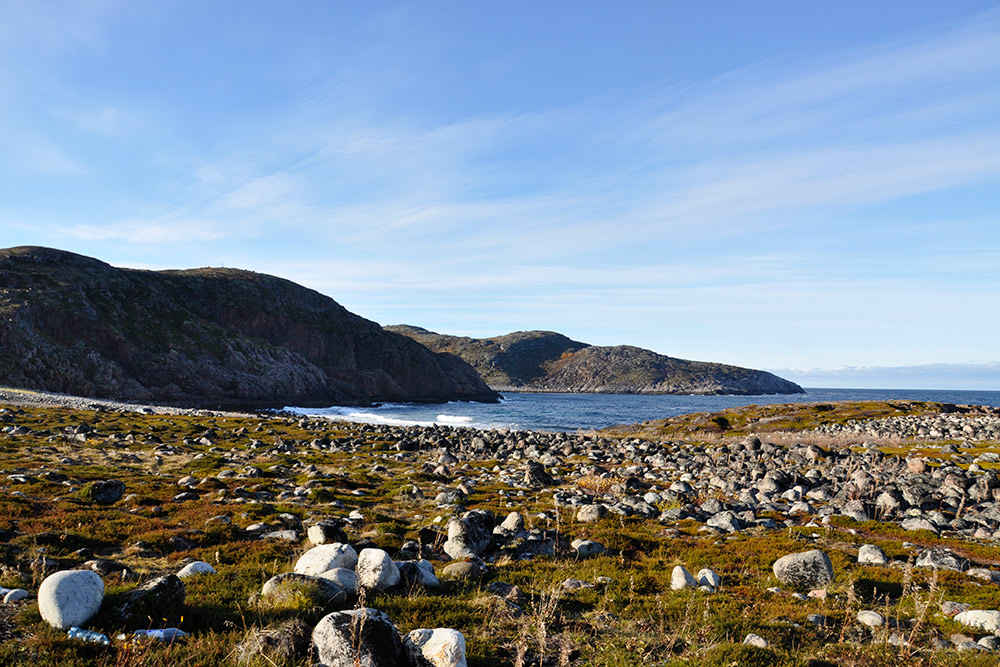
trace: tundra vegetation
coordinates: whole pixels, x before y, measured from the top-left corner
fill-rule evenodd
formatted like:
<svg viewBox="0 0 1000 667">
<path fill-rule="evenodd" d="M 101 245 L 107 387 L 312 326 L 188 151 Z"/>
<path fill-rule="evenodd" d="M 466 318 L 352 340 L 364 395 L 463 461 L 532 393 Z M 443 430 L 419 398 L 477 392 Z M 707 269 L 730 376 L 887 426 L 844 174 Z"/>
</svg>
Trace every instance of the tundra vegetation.
<svg viewBox="0 0 1000 667">
<path fill-rule="evenodd" d="M 955 611 L 997 609 L 1000 589 L 990 569 L 1000 564 L 990 511 L 1000 452 L 997 439 L 855 437 L 849 426 L 895 417 L 983 419 L 980 412 L 957 413 L 937 404 L 860 404 L 757 406 L 591 433 L 563 434 L 358 425 L 279 414 L 241 415 L 207 412 L 171 414 L 8 405 L 0 410 L 0 587 L 28 590 L 28 598 L 0 605 L 0 665 L 313 665 L 308 633 L 330 612 L 365 607 L 381 610 L 403 634 L 419 628 L 453 628 L 464 634 L 468 665 L 996 665 L 988 632 L 956 622 Z M 440 586 L 412 583 L 332 598 L 308 578 L 283 588 L 280 595 L 261 595 L 263 584 L 288 571 L 311 546 L 305 531 L 323 520 L 356 549 L 382 548 L 397 562 L 423 557 L 433 563 Z M 87 627 L 113 638 L 108 646 L 72 639 L 43 620 L 34 596 L 46 575 L 66 569 L 95 569 L 103 576 L 106 597 Z M 923 476 L 932 488 L 947 486 L 935 471 L 956 469 L 960 494 L 927 493 L 915 514 L 946 517 L 922 531 L 902 528 L 905 512 L 880 510 L 877 467 Z M 491 536 L 490 544 L 446 574 L 449 519 L 473 509 L 499 526 L 515 511 L 525 524 Z M 185 577 L 183 604 L 147 607 L 123 621 L 122 607 L 139 585 L 196 561 L 208 562 L 216 573 Z M 783 473 L 771 502 L 749 506 L 708 473 L 742 457 L 764 472 Z M 784 555 L 816 550 L 828 555 L 833 581 L 801 592 L 778 580 L 771 566 Z M 173 642 L 118 641 L 118 633 L 175 626 L 190 634 Z M 718 574 L 714 585 L 675 589 L 676 567 Z M 919 566 L 928 549 L 966 563 L 957 569 Z M 889 564 L 858 564 L 862 545 L 879 546 Z M 802 495 L 803 507 L 782 494 L 819 489 L 821 479 L 831 480 L 828 497 Z M 101 498 L 109 479 L 125 484 L 120 499 Z M 710 520 L 729 511 L 735 517 L 730 527 Z M 577 539 L 598 543 L 587 556 Z M 963 516 L 988 517 L 962 528 Z"/>
</svg>

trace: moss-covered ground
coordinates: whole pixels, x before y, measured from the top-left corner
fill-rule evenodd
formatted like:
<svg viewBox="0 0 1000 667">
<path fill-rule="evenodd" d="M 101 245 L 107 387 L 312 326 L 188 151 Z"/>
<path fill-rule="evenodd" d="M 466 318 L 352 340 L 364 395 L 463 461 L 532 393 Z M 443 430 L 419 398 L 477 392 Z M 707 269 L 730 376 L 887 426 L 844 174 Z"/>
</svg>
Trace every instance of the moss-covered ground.
<svg viewBox="0 0 1000 667">
<path fill-rule="evenodd" d="M 313 626 L 326 612 L 358 605 L 357 599 L 326 606 L 305 595 L 263 604 L 256 595 L 267 578 L 290 569 L 309 543 L 257 539 L 240 529 L 258 521 L 273 522 L 281 512 L 312 520 L 360 511 L 365 518 L 347 528 L 350 540 L 382 547 L 392 555 L 443 512 L 432 501 L 439 490 L 506 462 L 487 460 L 457 466 L 450 477 L 434 474 L 430 452 L 398 461 L 389 441 L 370 427 L 331 423 L 321 428 L 283 417 L 172 416 L 10 407 L 10 422 L 31 432 L 0 435 L 0 585 L 35 592 L 46 572 L 82 565 L 80 548 L 127 565 L 141 579 L 178 570 L 185 559 L 207 560 L 218 572 L 186 579 L 187 597 L 182 617 L 148 618 L 147 627 L 178 626 L 192 635 L 174 644 L 118 642 L 103 646 L 71 640 L 42 621 L 34 601 L 0 606 L 0 665 L 235 665 L 237 647 L 250 630 L 297 616 Z M 518 493 L 499 484 L 472 487 L 464 505 L 497 512 L 523 511 L 529 524 L 559 532 L 557 555 L 526 560 L 496 559 L 485 580 L 444 582 L 439 588 L 367 596 L 363 604 L 384 610 L 403 632 L 422 627 L 454 627 L 466 635 L 468 665 L 997 665 L 997 654 L 931 650 L 933 640 L 966 630 L 938 612 L 941 600 L 968 602 L 976 608 L 1000 607 L 998 587 L 957 573 L 936 573 L 907 566 L 920 546 L 946 545 L 982 564 L 1000 564 L 1000 551 L 994 545 L 902 531 L 897 525 L 838 518 L 821 527 L 803 525 L 779 530 L 754 529 L 728 535 L 702 533 L 693 521 L 670 528 L 653 519 L 608 517 L 590 525 L 577 523 L 570 512 L 553 504 L 551 491 Z M 821 548 L 832 558 L 837 577 L 824 598 L 799 599 L 788 592 L 768 592 L 779 584 L 770 571 L 773 561 L 785 553 Z M 730 432 L 742 432 L 766 417 L 785 428 L 850 416 L 799 405 L 785 420 L 768 405 L 744 416 L 727 411 Z M 708 566 L 723 577 L 717 593 L 670 590 L 671 570 L 680 563 L 693 572 Z M 107 576 L 105 606 L 88 627 L 113 636 L 122 631 L 106 610 L 137 582 Z M 97 505 L 88 498 L 86 484 L 103 479 L 122 479 L 128 496 L 112 505 Z M 880 545 L 900 566 L 879 568 L 855 564 L 856 549 L 865 542 Z M 329 452 L 300 447 L 296 453 L 277 453 L 275 443 L 308 443 L 317 438 L 356 443 L 351 451 Z M 587 560 L 573 559 L 567 543 L 576 537 L 596 540 L 608 547 L 607 555 Z M 858 609 L 876 609 L 898 626 L 871 631 L 854 620 Z M 198 478 L 199 499 L 177 502 L 178 480 L 190 474 Z M 522 594 L 515 600 L 502 599 L 487 590 L 492 581 L 516 585 Z M 770 648 L 760 649 L 741 644 L 749 632 L 765 637 Z M 870 416 L 881 417 L 904 408 L 873 408 Z M 232 526 L 206 521 L 221 514 L 231 518 Z M 669 437 L 679 438 L 687 427 L 679 421 Z M 570 590 L 562 583 L 572 577 L 585 586 Z M 261 655 L 248 664 L 281 664 Z M 283 664 L 308 665 L 308 655 Z"/>
</svg>

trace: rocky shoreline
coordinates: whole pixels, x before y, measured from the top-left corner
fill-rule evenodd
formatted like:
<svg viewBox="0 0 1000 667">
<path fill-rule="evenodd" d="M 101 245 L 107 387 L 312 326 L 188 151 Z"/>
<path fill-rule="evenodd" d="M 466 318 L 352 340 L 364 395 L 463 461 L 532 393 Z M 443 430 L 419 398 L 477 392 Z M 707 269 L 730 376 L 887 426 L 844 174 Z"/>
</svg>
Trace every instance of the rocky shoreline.
<svg viewBox="0 0 1000 667">
<path fill-rule="evenodd" d="M 378 664 L 432 665 L 501 664 L 606 664 L 603 646 L 626 652 L 628 628 L 649 604 L 665 605 L 675 623 L 684 624 L 685 605 L 704 605 L 705 620 L 723 640 L 648 628 L 662 649 L 702 664 L 716 647 L 781 656 L 853 655 L 886 649 L 932 661 L 951 652 L 986 654 L 997 650 L 1000 613 L 988 601 L 1000 593 L 1000 443 L 988 441 L 994 417 L 954 413 L 869 425 L 871 429 L 930 429 L 986 438 L 931 446 L 928 438 L 902 446 L 880 446 L 860 436 L 846 447 L 772 443 L 764 432 L 719 441 L 654 440 L 593 434 L 354 424 L 284 415 L 256 416 L 135 406 L 2 389 L 0 417 L 1 467 L 0 546 L 11 609 L 39 609 L 42 621 L 18 620 L 13 635 L 44 637 L 72 615 L 42 583 L 58 572 L 88 573 L 62 576 L 93 592 L 95 571 L 104 586 L 125 586 L 127 595 L 84 595 L 89 614 L 79 623 L 112 634 L 135 623 L 137 609 L 163 608 L 164 622 L 178 623 L 192 651 L 220 640 L 232 656 L 284 655 L 292 664 L 348 665 L 387 647 L 391 655 Z M 98 526 L 58 529 L 61 514 L 120 522 L 112 538 Z M 221 622 L 247 605 L 263 620 L 243 632 Z M 734 628 L 725 609 L 736 601 L 757 611 Z M 360 643 L 345 640 L 356 623 L 370 624 L 374 634 Z M 221 586 L 234 587 L 226 608 L 215 602 Z M 283 633 L 292 639 L 269 644 L 261 638 Z M 290 618 L 300 619 L 296 630 L 279 631 Z M 787 627 L 770 618 L 800 619 Z M 537 635 L 543 617 L 549 635 Z M 445 645 L 448 660 L 433 657 Z M 107 651 L 125 650 L 113 641 Z"/>
<path fill-rule="evenodd" d="M 132 413 L 172 415 L 222 416 L 250 416 L 253 412 L 240 412 L 220 411 L 162 405 L 116 401 L 107 399 L 85 397 L 59 393 L 7 387 L 0 387 L 0 405 L 24 407 L 60 407 L 77 410 L 99 410 Z"/>
</svg>

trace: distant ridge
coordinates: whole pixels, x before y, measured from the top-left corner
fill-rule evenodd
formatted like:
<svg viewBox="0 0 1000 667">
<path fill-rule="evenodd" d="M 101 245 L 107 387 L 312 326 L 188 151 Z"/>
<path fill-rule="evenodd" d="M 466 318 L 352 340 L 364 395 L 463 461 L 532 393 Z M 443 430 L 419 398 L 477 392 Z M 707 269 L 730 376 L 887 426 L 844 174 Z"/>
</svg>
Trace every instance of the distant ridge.
<svg viewBox="0 0 1000 667">
<path fill-rule="evenodd" d="M 234 269 L 211 268 L 169 271 L 123 270 L 82 255 L 41 247 L 20 247 L 0 250 L 0 383 L 4 385 L 94 397 L 204 407 L 277 408 L 289 405 L 314 406 L 381 401 L 497 400 L 497 396 L 468 364 L 453 355 L 434 353 L 407 337 L 385 331 L 377 324 L 352 314 L 329 297 L 281 278 Z"/>
<path fill-rule="evenodd" d="M 476 369 L 491 388 L 501 391 L 592 393 L 738 395 L 805 393 L 800 386 L 768 372 L 723 364 L 678 359 L 633 346 L 598 347 L 572 340 L 561 334 L 548 331 L 528 331 L 481 339 L 445 335 L 410 325 L 392 325 L 385 329 L 406 335 L 435 351 L 453 354 L 463 359 Z"/>
</svg>

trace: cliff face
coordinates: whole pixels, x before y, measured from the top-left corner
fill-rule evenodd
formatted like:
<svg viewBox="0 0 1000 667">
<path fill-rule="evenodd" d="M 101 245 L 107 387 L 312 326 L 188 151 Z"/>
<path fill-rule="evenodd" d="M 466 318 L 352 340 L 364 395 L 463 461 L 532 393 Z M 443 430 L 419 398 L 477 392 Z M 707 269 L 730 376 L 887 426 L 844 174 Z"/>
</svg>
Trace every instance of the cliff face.
<svg viewBox="0 0 1000 667">
<path fill-rule="evenodd" d="M 496 400 L 497 396 L 468 364 L 450 355 L 434 353 L 407 337 L 382 330 L 381 326 L 351 313 L 330 298 L 286 280 L 247 271 L 211 268 L 180 271 L 145 271 L 115 268 L 97 260 L 47 248 L 20 247 L 0 251 L 0 384 L 96 397 L 214 407 L 273 407 L 387 401 Z"/>
<path fill-rule="evenodd" d="M 386 329 L 410 336 L 435 351 L 451 353 L 469 362 L 495 390 L 555 392 L 669 394 L 781 394 L 804 393 L 798 385 L 767 372 L 723 364 L 677 359 L 632 346 L 598 347 L 572 340 L 558 333 L 542 331 L 518 332 L 494 338 L 478 339 L 442 335 L 409 325 L 395 325 Z"/>
</svg>

